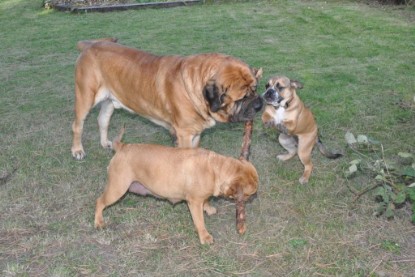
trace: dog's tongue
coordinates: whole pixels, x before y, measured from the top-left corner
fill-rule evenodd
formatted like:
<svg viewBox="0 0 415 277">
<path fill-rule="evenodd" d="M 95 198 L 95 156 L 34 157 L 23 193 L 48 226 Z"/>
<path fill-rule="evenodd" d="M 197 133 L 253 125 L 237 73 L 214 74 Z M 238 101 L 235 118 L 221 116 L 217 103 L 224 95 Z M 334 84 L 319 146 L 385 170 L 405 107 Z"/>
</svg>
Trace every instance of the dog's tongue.
<svg viewBox="0 0 415 277">
<path fill-rule="evenodd" d="M 236 224 L 237 230 L 239 234 L 244 234 L 246 230 L 246 224 L 245 219 L 246 221 L 245 206 L 245 202 L 243 201 L 238 201 L 236 204 Z"/>
</svg>

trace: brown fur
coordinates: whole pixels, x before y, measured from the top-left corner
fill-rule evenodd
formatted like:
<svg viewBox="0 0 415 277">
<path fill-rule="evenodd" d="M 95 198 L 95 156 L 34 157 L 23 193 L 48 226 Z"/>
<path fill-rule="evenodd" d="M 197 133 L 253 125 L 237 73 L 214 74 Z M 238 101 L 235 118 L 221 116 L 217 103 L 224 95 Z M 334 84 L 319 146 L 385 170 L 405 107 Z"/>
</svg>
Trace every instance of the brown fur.
<svg viewBox="0 0 415 277">
<path fill-rule="evenodd" d="M 107 137 L 109 122 L 114 108 L 123 108 L 140 115 L 168 129 L 175 138 L 178 147 L 198 147 L 201 133 L 204 129 L 214 126 L 216 122 L 234 122 L 252 119 L 257 112 L 262 109 L 262 100 L 256 92 L 257 82 L 263 71 L 251 69 L 248 65 L 233 57 L 215 53 L 189 56 L 157 56 L 137 49 L 126 47 L 116 43 L 114 38 L 91 41 L 80 41 L 77 46 L 81 53 L 76 62 L 75 81 L 75 119 L 72 126 L 73 134 L 72 155 L 77 159 L 83 159 L 85 155 L 81 140 L 85 118 L 91 109 L 101 102 L 101 109 L 98 119 L 102 147 L 111 148 L 111 143 Z"/>
<path fill-rule="evenodd" d="M 296 89 L 300 89 L 304 86 L 299 82 L 283 76 L 277 76 L 270 79 L 266 85 L 267 89 L 263 96 L 267 104 L 262 115 L 262 120 L 265 126 L 270 127 L 274 127 L 280 131 L 279 142 L 288 152 L 287 154 L 278 155 L 277 158 L 283 161 L 290 159 L 297 154 L 304 166 L 304 171 L 302 177 L 298 180 L 302 184 L 307 184 L 313 169 L 313 164 L 311 160 L 311 153 L 316 143 L 321 153 L 329 158 L 339 158 L 341 154 L 331 152 L 324 147 L 318 136 L 318 128 L 313 115 L 310 109 L 306 107 L 296 93 Z"/>
<path fill-rule="evenodd" d="M 108 180 L 107 185 L 103 193 L 96 201 L 95 221 L 95 227 L 99 228 L 104 227 L 103 210 L 117 201 L 128 191 L 143 195 L 150 195 L 168 200 L 173 203 L 183 201 L 187 202 L 194 223 L 201 243 L 208 244 L 213 243 L 213 238 L 205 228 L 203 210 L 209 215 L 216 214 L 216 208 L 209 205 L 208 201 L 211 196 L 222 196 L 233 199 L 240 203 L 245 201 L 258 190 L 258 173 L 252 164 L 246 161 L 223 156 L 201 148 L 194 149 L 190 148 L 175 148 L 158 145 L 140 144 L 124 144 L 120 142 L 122 133 L 113 144 L 116 153 L 110 162 L 108 169 Z"/>
</svg>

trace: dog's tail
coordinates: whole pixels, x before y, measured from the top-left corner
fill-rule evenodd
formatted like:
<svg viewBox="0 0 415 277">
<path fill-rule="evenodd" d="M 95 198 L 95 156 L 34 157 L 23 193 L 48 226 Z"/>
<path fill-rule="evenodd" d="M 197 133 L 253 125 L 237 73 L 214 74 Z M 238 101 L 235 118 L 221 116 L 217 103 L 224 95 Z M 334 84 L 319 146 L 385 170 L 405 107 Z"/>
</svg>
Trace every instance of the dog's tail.
<svg viewBox="0 0 415 277">
<path fill-rule="evenodd" d="M 340 153 L 336 153 L 332 152 L 325 147 L 322 142 L 319 136 L 317 139 L 317 145 L 319 149 L 320 152 L 326 157 L 330 159 L 336 159 L 342 156 L 344 155 Z"/>
<path fill-rule="evenodd" d="M 112 144 L 113 150 L 116 152 L 122 147 L 123 143 L 121 142 L 123 135 L 125 131 L 125 124 L 121 129 L 119 134 L 114 140 Z"/>
<path fill-rule="evenodd" d="M 108 42 L 113 42 L 115 43 L 119 40 L 116 38 L 111 37 L 109 38 L 105 38 L 93 40 L 89 40 L 79 41 L 77 44 L 77 48 L 79 51 L 83 51 L 86 48 L 94 44 L 94 43 L 107 41 Z"/>
</svg>

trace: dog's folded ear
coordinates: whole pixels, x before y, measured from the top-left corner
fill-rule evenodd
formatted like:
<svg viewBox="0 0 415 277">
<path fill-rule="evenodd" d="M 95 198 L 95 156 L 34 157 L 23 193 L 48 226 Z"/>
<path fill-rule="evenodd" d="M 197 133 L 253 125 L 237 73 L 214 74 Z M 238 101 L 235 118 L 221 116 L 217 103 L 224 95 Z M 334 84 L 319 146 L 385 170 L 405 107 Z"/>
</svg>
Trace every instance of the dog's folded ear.
<svg viewBox="0 0 415 277">
<path fill-rule="evenodd" d="M 296 80 L 290 80 L 290 86 L 296 89 L 301 89 L 303 88 L 303 84 L 300 82 Z"/>
<path fill-rule="evenodd" d="M 219 89 L 214 80 L 209 80 L 205 86 L 204 89 L 203 94 L 205 98 L 209 104 L 210 109 L 212 112 L 216 112 L 220 109 L 222 102 L 222 97 L 221 97 Z"/>
<path fill-rule="evenodd" d="M 252 68 L 253 73 L 255 77 L 257 80 L 258 81 L 261 77 L 262 79 L 263 70 L 262 68 L 256 69 L 258 68 Z"/>
</svg>

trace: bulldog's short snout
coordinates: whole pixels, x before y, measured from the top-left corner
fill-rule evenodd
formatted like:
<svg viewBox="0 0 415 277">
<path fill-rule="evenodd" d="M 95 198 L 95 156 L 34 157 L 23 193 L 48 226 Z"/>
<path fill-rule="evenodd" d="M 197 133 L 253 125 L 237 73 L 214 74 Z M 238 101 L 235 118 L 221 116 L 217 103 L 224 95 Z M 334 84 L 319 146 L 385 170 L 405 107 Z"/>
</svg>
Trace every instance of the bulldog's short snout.
<svg viewBox="0 0 415 277">
<path fill-rule="evenodd" d="M 275 105 L 280 103 L 283 99 L 279 94 L 274 88 L 268 88 L 263 95 L 263 97 L 266 103 L 268 104 Z"/>
</svg>

